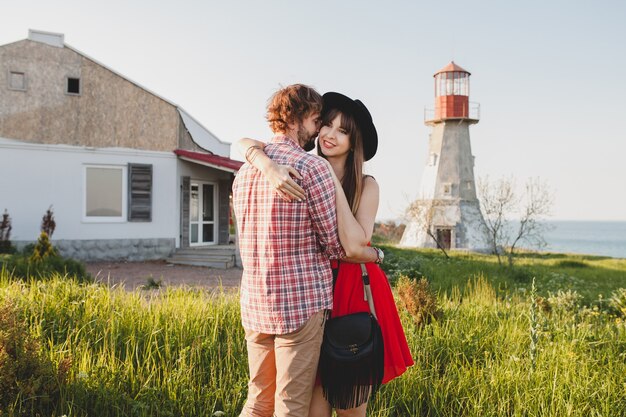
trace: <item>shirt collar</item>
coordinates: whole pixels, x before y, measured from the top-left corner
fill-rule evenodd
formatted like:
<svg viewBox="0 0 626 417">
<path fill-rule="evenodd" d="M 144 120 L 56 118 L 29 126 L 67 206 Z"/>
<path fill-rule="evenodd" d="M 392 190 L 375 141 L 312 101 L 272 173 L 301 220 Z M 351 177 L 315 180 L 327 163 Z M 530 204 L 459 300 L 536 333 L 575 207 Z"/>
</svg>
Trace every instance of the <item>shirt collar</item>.
<svg viewBox="0 0 626 417">
<path fill-rule="evenodd" d="M 287 143 L 295 147 L 302 149 L 300 145 L 294 139 L 283 134 L 279 134 L 279 135 L 274 136 L 271 141 L 271 143 Z"/>
</svg>

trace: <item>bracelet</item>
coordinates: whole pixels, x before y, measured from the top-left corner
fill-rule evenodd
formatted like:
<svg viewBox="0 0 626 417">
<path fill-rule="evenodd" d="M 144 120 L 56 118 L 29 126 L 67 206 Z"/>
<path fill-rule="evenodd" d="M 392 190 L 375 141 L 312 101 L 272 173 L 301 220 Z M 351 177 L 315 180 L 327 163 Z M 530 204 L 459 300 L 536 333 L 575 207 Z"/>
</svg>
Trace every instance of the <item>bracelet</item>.
<svg viewBox="0 0 626 417">
<path fill-rule="evenodd" d="M 372 247 L 376 252 L 377 258 L 375 261 L 375 263 L 380 264 L 382 264 L 384 259 L 384 253 L 381 248 L 376 247 Z"/>
<path fill-rule="evenodd" d="M 254 159 L 255 158 L 250 159 L 250 158 L 252 154 L 255 150 L 260 150 L 264 149 L 260 146 L 258 145 L 251 145 L 247 150 L 245 154 L 245 158 L 251 165 Z"/>
</svg>

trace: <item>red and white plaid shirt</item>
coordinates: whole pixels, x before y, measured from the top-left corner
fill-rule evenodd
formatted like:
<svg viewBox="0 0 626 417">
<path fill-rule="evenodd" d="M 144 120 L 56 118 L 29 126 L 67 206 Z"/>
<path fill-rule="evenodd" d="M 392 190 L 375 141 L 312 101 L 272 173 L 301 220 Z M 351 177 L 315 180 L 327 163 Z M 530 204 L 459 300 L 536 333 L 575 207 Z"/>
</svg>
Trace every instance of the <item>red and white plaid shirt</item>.
<svg viewBox="0 0 626 417">
<path fill-rule="evenodd" d="M 285 202 L 274 190 L 258 170 L 246 163 L 238 172 L 233 185 L 233 199 L 235 216 L 237 221 L 239 245 L 243 266 L 241 289 L 241 315 L 244 328 L 268 334 L 283 334 L 298 330 L 315 312 L 332 308 L 332 274 L 329 258 L 344 258 L 345 253 L 338 239 L 334 185 L 328 166 L 319 157 L 308 154 L 290 138 L 277 135 L 265 149 L 266 154 L 277 163 L 294 167 L 303 176 L 302 180 L 296 180 L 306 193 L 306 200 L 299 202 Z"/>
</svg>

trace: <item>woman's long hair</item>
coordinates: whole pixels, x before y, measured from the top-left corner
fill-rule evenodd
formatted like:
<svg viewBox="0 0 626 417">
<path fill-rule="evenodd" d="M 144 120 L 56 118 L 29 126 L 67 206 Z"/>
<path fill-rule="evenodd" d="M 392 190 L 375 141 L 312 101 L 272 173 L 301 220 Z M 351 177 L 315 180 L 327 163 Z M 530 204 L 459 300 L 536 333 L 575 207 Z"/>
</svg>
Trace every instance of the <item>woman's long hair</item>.
<svg viewBox="0 0 626 417">
<path fill-rule="evenodd" d="M 360 203 L 363 187 L 363 170 L 364 158 L 363 141 L 361 133 L 353 117 L 342 112 L 338 109 L 331 109 L 323 115 L 322 123 L 325 125 L 332 122 L 337 115 L 341 113 L 341 127 L 347 132 L 350 139 L 350 150 L 345 163 L 344 177 L 340 181 L 353 215 L 356 215 Z M 321 150 L 320 144 L 318 139 L 317 151 L 319 155 L 325 158 Z"/>
</svg>

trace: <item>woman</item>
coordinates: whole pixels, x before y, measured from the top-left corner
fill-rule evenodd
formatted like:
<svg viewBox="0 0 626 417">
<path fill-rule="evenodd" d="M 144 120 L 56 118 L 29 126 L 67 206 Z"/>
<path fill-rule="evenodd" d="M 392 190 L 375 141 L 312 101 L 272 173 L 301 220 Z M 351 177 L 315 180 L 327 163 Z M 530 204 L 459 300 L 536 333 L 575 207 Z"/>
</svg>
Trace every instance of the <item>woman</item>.
<svg viewBox="0 0 626 417">
<path fill-rule="evenodd" d="M 317 144 L 318 154 L 329 162 L 335 182 L 338 226 L 341 244 L 353 248 L 347 252 L 358 253 L 354 248 L 368 245 L 372 235 L 379 199 L 379 188 L 373 177 L 362 175 L 363 163 L 375 155 L 377 148 L 377 133 L 368 110 L 361 101 L 352 99 L 339 93 L 330 92 L 323 95 L 322 123 Z M 384 371 L 383 384 L 400 375 L 413 363 L 386 276 L 376 262 L 368 262 L 366 266 L 369 276 L 376 314 L 383 334 L 384 352 Z M 359 259 L 345 259 L 332 267 L 339 267 L 334 292 L 332 318 L 358 312 L 370 312 L 370 307 L 365 299 Z M 290 176 L 301 177 L 292 167 L 278 166 L 261 152 L 263 144 L 251 139 L 241 139 L 238 145 L 247 160 L 260 170 L 284 199 L 305 199 L 305 193 Z M 321 385 L 317 384 L 314 390 L 309 416 L 314 417 L 330 417 L 332 409 L 323 395 Z M 350 409 L 336 409 L 337 416 L 365 416 L 367 405 L 366 401 Z M 380 252 L 378 262 L 382 261 Z"/>
</svg>

